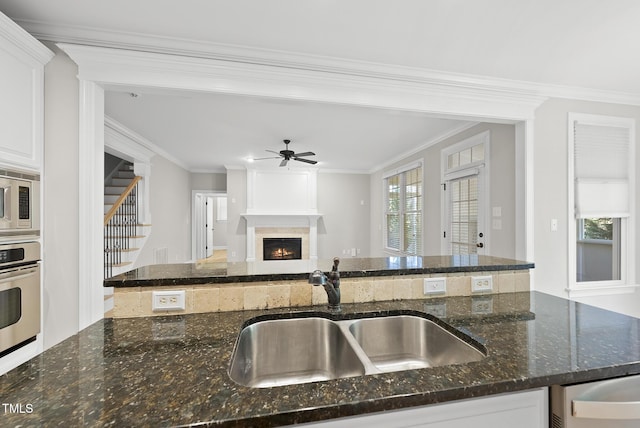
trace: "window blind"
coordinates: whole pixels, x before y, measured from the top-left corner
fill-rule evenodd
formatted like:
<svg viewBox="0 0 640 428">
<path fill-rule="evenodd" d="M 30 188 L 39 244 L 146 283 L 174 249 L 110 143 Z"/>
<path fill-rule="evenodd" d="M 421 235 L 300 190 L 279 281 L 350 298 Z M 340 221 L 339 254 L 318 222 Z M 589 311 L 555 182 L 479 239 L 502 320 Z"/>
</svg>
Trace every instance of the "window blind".
<svg viewBox="0 0 640 428">
<path fill-rule="evenodd" d="M 422 170 L 421 163 L 413 164 L 413 168 L 402 168 L 400 173 L 385 176 L 386 206 L 385 218 L 386 226 L 386 249 L 394 250 L 402 253 L 416 255 L 422 253 L 422 206 L 423 202 L 422 195 Z"/>
<path fill-rule="evenodd" d="M 619 217 L 628 217 L 630 212 L 629 199 L 630 128 L 622 127 L 587 124 L 574 121 L 574 165 L 576 218 Z"/>
</svg>

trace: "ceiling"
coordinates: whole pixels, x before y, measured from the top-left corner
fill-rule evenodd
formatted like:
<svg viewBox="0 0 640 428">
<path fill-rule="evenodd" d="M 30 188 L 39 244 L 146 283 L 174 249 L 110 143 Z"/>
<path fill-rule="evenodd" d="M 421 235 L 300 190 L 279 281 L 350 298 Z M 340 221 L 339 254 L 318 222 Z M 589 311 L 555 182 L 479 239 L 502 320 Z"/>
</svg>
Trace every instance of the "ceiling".
<svg viewBox="0 0 640 428">
<path fill-rule="evenodd" d="M 242 0 L 230 1 L 208 0 L 109 0 L 0 0 L 0 11 L 25 26 L 47 23 L 49 28 L 75 32 L 100 30 L 120 41 L 128 35 L 157 36 L 155 40 L 186 40 L 291 52 L 421 68 L 431 70 L 522 81 L 558 87 L 585 88 L 604 92 L 640 95 L 640 3 L 636 0 L 605 2 L 598 0 L 399 0 L 308 0 Z M 264 149 L 282 150 L 282 139 L 291 139 L 293 151 L 315 151 L 323 169 L 371 171 L 403 153 L 408 152 L 463 124 L 459 121 L 429 118 L 416 113 L 225 95 L 152 92 L 134 88 L 125 92 L 108 92 L 105 112 L 165 150 L 189 170 L 220 170 L 223 165 L 238 164 L 250 157 L 265 156 Z M 128 92 L 139 94 L 135 99 Z"/>
<path fill-rule="evenodd" d="M 140 93 L 133 96 L 127 92 L 108 92 L 105 97 L 105 111 L 109 116 L 143 136 L 168 153 L 184 167 L 192 171 L 224 170 L 224 166 L 248 166 L 251 159 L 275 156 L 265 150 L 279 151 L 285 149 L 284 139 L 292 140 L 288 149 L 298 152 L 313 151 L 317 155 L 308 159 L 318 160 L 318 167 L 327 170 L 350 172 L 369 172 L 403 156 L 455 129 L 465 125 L 464 121 L 430 118 L 418 113 L 320 103 L 232 95 L 193 93 Z M 254 162 L 253 166 L 279 166 L 280 159 L 269 159 Z M 287 167 L 309 167 L 306 163 L 290 161 Z"/>
</svg>

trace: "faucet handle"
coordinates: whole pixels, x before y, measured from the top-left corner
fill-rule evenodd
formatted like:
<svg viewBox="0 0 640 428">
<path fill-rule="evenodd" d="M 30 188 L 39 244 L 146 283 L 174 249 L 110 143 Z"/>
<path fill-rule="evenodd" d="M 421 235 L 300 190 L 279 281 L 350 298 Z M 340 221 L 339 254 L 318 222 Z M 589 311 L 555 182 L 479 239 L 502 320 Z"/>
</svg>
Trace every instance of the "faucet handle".
<svg viewBox="0 0 640 428">
<path fill-rule="evenodd" d="M 314 270 L 314 271 L 310 273 L 308 281 L 308 283 L 313 285 L 316 286 L 322 285 L 323 287 L 327 282 L 327 278 L 325 274 L 320 270 Z"/>
<path fill-rule="evenodd" d="M 338 257 L 334 257 L 333 262 L 333 266 L 332 271 L 336 271 L 338 270 L 338 266 L 340 262 L 340 259 Z"/>
</svg>

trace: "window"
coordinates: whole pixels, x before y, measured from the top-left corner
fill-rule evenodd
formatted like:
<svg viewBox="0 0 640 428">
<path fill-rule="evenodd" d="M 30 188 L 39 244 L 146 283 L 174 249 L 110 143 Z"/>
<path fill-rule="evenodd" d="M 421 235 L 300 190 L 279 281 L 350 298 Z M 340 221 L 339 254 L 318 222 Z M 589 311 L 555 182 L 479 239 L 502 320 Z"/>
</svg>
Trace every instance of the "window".
<svg viewBox="0 0 640 428">
<path fill-rule="evenodd" d="M 592 218 L 578 219 L 577 223 L 576 272 L 576 282 L 611 281 L 621 280 L 620 254 L 621 250 L 621 226 L 622 218 Z"/>
<path fill-rule="evenodd" d="M 384 178 L 386 202 L 385 223 L 385 247 L 389 250 L 410 255 L 420 255 L 422 251 L 422 232 L 423 176 L 421 164 L 406 167 Z"/>
<path fill-rule="evenodd" d="M 464 167 L 484 161 L 485 155 L 484 142 L 482 142 L 447 155 L 447 170 L 453 170 L 457 168 Z"/>
<path fill-rule="evenodd" d="M 467 254 L 473 254 L 477 253 L 478 217 L 478 200 L 479 196 L 478 187 L 478 176 L 473 176 L 460 178 L 448 182 L 451 191 L 450 198 L 450 210 L 451 216 L 450 223 L 450 243 L 452 255 Z"/>
<path fill-rule="evenodd" d="M 623 285 L 633 281 L 633 269 L 628 260 L 632 260 L 634 249 L 631 237 L 633 226 L 634 187 L 635 175 L 633 145 L 634 121 L 629 119 L 589 115 L 569 114 L 569 139 L 570 221 L 576 225 L 570 232 L 570 287 Z"/>
</svg>

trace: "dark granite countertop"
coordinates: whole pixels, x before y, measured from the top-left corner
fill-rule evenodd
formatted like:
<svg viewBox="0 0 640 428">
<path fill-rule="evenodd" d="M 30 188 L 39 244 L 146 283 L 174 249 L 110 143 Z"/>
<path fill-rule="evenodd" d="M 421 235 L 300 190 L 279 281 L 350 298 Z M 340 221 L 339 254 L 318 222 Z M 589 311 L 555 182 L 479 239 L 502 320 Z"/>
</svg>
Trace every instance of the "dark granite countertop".
<svg viewBox="0 0 640 428">
<path fill-rule="evenodd" d="M 463 297 L 344 305 L 342 316 L 351 317 L 364 313 L 382 314 L 400 311 L 436 313 L 446 322 L 471 335 L 486 346 L 487 356 L 479 362 L 268 388 L 251 389 L 234 383 L 227 373 L 236 338 L 244 322 L 257 316 L 286 317 L 305 309 L 214 313 L 152 318 L 108 319 L 96 323 L 0 378 L 0 402 L 30 405 L 32 411 L 21 414 L 7 413 L 0 415 L 2 426 L 180 426 L 194 424 L 236 426 L 276 426 L 395 409 L 559 384 L 575 383 L 640 373 L 640 320 L 545 294 L 532 292 L 473 297 Z M 484 314 L 474 313 L 479 307 L 490 312 Z M 306 310 L 323 312 L 322 306 Z M 476 299 L 482 299 L 485 304 L 475 305 Z"/>
<path fill-rule="evenodd" d="M 283 260 L 278 261 L 189 263 L 152 265 L 141 267 L 105 280 L 104 287 L 127 287 L 204 284 L 292 280 L 306 279 L 314 269 L 331 270 L 332 260 Z M 359 258 L 341 258 L 340 267 L 341 278 L 349 278 L 443 273 L 499 271 L 532 269 L 534 263 L 490 256 L 460 255 L 458 256 L 423 256 L 401 257 Z"/>
</svg>

